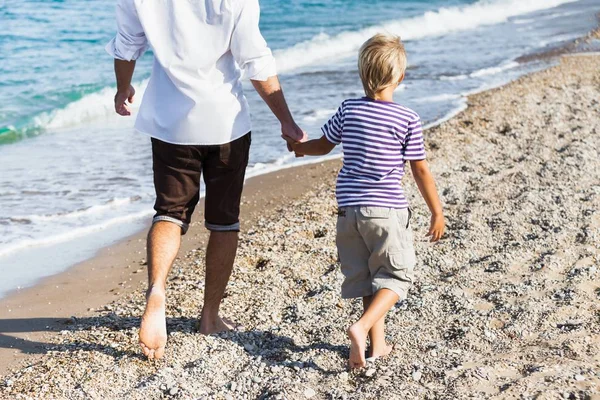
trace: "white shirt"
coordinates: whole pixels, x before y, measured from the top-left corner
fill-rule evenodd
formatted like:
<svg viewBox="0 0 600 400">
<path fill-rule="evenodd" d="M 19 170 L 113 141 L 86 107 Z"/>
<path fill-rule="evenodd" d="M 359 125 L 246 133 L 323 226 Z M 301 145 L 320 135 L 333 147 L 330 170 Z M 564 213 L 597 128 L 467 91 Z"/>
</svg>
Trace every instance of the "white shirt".
<svg viewBox="0 0 600 400">
<path fill-rule="evenodd" d="M 155 56 L 152 74 L 142 101 L 135 125 L 136 130 L 168 143 L 194 145 L 208 145 L 228 143 L 251 131 L 251 125 L 248 104 L 242 90 L 241 77 L 243 71 L 246 78 L 263 81 L 276 74 L 275 60 L 259 30 L 259 20 L 260 12 L 258 0 L 117 0 L 117 35 L 105 48 L 114 58 L 128 61 L 137 59 L 151 46 Z"/>
</svg>

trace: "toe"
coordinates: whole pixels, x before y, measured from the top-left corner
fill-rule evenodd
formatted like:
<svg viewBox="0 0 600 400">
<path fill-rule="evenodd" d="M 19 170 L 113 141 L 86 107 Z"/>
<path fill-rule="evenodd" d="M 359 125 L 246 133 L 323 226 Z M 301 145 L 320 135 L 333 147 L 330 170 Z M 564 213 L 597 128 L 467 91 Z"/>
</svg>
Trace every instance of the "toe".
<svg viewBox="0 0 600 400">
<path fill-rule="evenodd" d="M 155 350 L 154 355 L 155 359 L 159 359 L 163 357 L 165 351 L 165 347 L 163 346 L 164 347 L 159 347 L 159 348 Z"/>
<path fill-rule="evenodd" d="M 149 355 L 150 350 L 142 343 L 140 343 L 140 346 L 144 355 L 147 356 Z"/>
</svg>

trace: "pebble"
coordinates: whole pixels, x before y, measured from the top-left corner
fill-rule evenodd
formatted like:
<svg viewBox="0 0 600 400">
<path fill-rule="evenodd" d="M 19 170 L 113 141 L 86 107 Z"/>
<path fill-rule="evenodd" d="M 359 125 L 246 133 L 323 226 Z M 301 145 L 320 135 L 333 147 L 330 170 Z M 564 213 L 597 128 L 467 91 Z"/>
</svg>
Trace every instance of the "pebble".
<svg viewBox="0 0 600 400">
<path fill-rule="evenodd" d="M 417 382 L 419 382 L 421 380 L 422 374 L 421 370 L 419 368 L 412 373 L 412 379 Z"/>
<path fill-rule="evenodd" d="M 304 397 L 307 398 L 311 398 L 315 396 L 316 394 L 315 390 L 314 390 L 311 388 L 306 388 L 304 392 Z"/>
<path fill-rule="evenodd" d="M 368 369 L 365 373 L 365 376 L 370 377 L 372 377 L 376 372 L 377 371 L 373 368 L 370 368 L 372 369 Z"/>
<path fill-rule="evenodd" d="M 582 375 L 578 374 L 574 376 L 575 380 L 580 381 L 586 380 L 584 379 L 586 378 Z"/>
<path fill-rule="evenodd" d="M 169 390 L 169 394 L 173 396 L 176 395 L 179 391 L 180 390 L 176 387 L 173 387 Z"/>
</svg>

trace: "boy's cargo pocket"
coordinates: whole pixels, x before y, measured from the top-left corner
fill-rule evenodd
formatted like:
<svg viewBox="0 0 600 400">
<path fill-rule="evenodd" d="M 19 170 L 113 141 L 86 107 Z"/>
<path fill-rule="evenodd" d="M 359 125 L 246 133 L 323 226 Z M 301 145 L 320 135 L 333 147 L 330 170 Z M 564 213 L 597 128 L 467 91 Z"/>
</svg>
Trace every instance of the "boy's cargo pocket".
<svg viewBox="0 0 600 400">
<path fill-rule="evenodd" d="M 394 273 L 399 274 L 405 273 L 412 281 L 412 273 L 414 269 L 416 262 L 416 256 L 413 248 L 395 252 L 389 254 L 390 267 Z"/>
<path fill-rule="evenodd" d="M 359 212 L 362 217 L 372 219 L 385 219 L 389 218 L 392 211 L 392 208 L 380 207 L 360 207 Z"/>
</svg>

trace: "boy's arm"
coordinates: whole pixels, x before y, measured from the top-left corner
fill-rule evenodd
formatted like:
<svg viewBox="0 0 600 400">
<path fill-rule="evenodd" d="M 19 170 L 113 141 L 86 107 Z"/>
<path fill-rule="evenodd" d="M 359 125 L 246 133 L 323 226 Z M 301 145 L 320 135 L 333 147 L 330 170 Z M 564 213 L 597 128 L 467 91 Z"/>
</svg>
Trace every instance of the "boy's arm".
<svg viewBox="0 0 600 400">
<path fill-rule="evenodd" d="M 308 155 L 317 156 L 329 154 L 333 149 L 336 145 L 327 140 L 326 136 L 322 136 L 320 139 L 316 139 L 303 142 L 296 142 L 286 137 L 284 137 L 290 146 L 297 155 Z"/>
<path fill-rule="evenodd" d="M 432 214 L 430 227 L 427 236 L 431 236 L 431 241 L 434 242 L 439 240 L 443 235 L 445 228 L 445 224 L 441 202 L 438 195 L 434 179 L 430 171 L 426 160 L 412 160 L 410 163 L 411 169 L 419 190 Z"/>
</svg>

